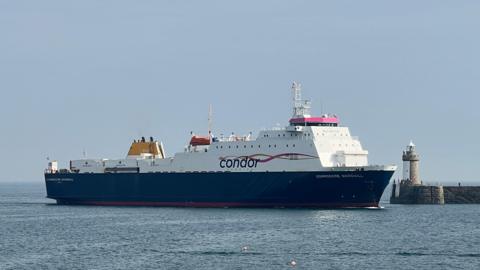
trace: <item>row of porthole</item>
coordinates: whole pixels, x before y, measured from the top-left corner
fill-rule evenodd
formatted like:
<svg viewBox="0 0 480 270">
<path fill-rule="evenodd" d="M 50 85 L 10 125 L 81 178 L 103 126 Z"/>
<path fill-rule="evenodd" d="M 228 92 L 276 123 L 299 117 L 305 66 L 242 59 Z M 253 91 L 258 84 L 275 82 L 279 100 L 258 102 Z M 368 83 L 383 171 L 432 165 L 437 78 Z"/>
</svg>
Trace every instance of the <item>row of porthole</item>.
<svg viewBox="0 0 480 270">
<path fill-rule="evenodd" d="M 330 144 L 323 145 L 325 144 L 321 144 L 319 145 L 320 147 L 327 146 Z M 350 145 L 346 144 L 343 146 L 347 147 Z M 342 147 L 342 144 L 338 144 L 339 147 Z M 350 146 L 355 147 L 355 145 L 353 144 Z M 314 146 L 312 144 L 309 146 Z"/>
<path fill-rule="evenodd" d="M 347 147 L 350 145 L 346 144 L 343 146 Z M 339 147 L 342 147 L 342 144 L 338 144 Z M 355 147 L 355 145 L 353 144 L 350 146 Z"/>
<path fill-rule="evenodd" d="M 264 137 L 270 137 L 269 134 L 264 134 L 263 138 Z M 289 134 L 291 135 L 292 138 L 294 134 L 293 133 Z M 281 137 L 281 134 L 278 134 L 278 137 Z M 299 134 L 295 134 L 296 138 L 298 135 Z M 285 134 L 283 134 L 283 137 L 285 137 Z"/>
<path fill-rule="evenodd" d="M 217 149 L 223 149 L 223 146 L 216 146 Z M 293 147 L 296 147 L 296 145 L 294 144 L 290 145 Z M 275 144 L 273 146 L 275 148 L 278 146 Z M 287 149 L 289 146 L 289 144 L 286 144 Z M 236 146 L 237 150 L 239 147 L 237 144 Z M 244 148 L 247 148 L 247 145 L 244 145 Z M 251 145 L 251 148 L 254 148 L 254 145 Z M 261 148 L 261 145 L 258 145 L 258 148 Z M 233 147 L 229 146 L 227 147 L 230 149 Z M 270 148 L 272 147 L 272 145 L 267 146 Z M 227 148 L 226 146 L 225 148 Z"/>
<path fill-rule="evenodd" d="M 298 135 L 297 133 L 293 134 L 294 133 L 290 133 L 290 134 L 292 138 L 294 134 L 296 138 Z M 309 133 L 304 133 L 305 135 L 303 136 L 311 136 L 311 134 Z M 269 134 L 264 134 L 263 138 L 264 137 L 270 137 Z M 278 137 L 281 137 L 281 134 L 278 134 Z M 283 137 L 285 137 L 285 134 L 283 134 Z"/>
<path fill-rule="evenodd" d="M 341 134 L 338 136 L 344 136 L 348 137 L 348 135 L 346 134 Z M 338 135 L 334 133 L 333 136 L 337 136 Z M 318 134 L 317 132 L 317 136 L 320 136 L 319 132 Z M 325 136 L 324 132 L 323 134 L 322 132 L 322 136 Z"/>
<path fill-rule="evenodd" d="M 216 149 L 223 149 L 223 146 L 216 146 Z M 243 145 L 243 148 L 247 149 L 247 145 Z M 235 149 L 239 149 L 239 147 L 240 146 L 236 145 Z M 350 145 L 346 144 L 343 146 L 347 147 Z M 342 144 L 338 144 L 339 147 L 342 147 Z M 254 145 L 250 145 L 251 148 L 254 148 Z M 275 144 L 273 146 L 275 148 L 278 146 Z M 295 143 L 294 145 L 293 143 L 292 147 L 296 147 Z M 287 149 L 289 146 L 289 144 L 286 144 Z M 261 148 L 261 145 L 258 145 L 258 148 Z M 230 149 L 233 147 L 229 146 L 227 147 Z M 350 146 L 355 147 L 355 145 L 353 144 Z M 272 145 L 267 146 L 270 148 L 272 147 Z M 322 145 L 319 146 L 323 146 L 323 143 Z M 225 148 L 227 148 L 226 146 Z"/>
<path fill-rule="evenodd" d="M 311 133 L 304 133 L 304 136 L 311 136 Z M 341 134 L 338 136 L 349 136 L 346 134 Z M 264 137 L 269 137 L 269 134 L 264 134 Z M 292 138 L 294 134 L 292 132 L 291 134 L 290 134 Z M 325 136 L 325 135 L 323 132 L 321 136 Z M 338 135 L 334 133 L 333 136 L 337 136 Z M 278 134 L 278 137 L 281 137 L 281 134 Z M 317 132 L 317 136 L 320 136 L 319 132 L 318 134 Z M 299 134 L 295 134 L 296 138 L 298 135 Z M 283 134 L 283 137 L 285 137 L 285 134 Z"/>
</svg>

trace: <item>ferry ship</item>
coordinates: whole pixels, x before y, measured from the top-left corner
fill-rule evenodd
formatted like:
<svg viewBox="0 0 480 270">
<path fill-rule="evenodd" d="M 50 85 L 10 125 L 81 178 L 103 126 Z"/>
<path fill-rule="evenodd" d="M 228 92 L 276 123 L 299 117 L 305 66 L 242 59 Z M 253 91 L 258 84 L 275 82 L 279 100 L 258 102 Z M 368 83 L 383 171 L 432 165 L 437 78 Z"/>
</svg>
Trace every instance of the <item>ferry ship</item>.
<svg viewBox="0 0 480 270">
<path fill-rule="evenodd" d="M 214 136 L 211 131 L 205 136 L 192 135 L 190 141 L 183 151 L 167 157 L 162 143 L 152 138 L 134 140 L 125 159 L 89 159 L 71 160 L 69 169 L 58 169 L 57 161 L 51 161 L 45 172 L 47 197 L 56 200 L 57 204 L 103 205 L 114 206 L 161 206 L 184 207 L 229 207 L 328 208 L 379 207 L 379 201 L 395 170 L 396 165 L 368 165 L 368 151 L 364 150 L 358 138 L 351 135 L 348 127 L 340 126 L 338 116 L 326 114 L 316 117 L 310 115 L 310 101 L 302 99 L 300 85 L 294 82 L 292 87 L 293 99 L 293 114 L 286 127 L 260 131 L 255 139 L 251 134 L 244 136 Z"/>
</svg>

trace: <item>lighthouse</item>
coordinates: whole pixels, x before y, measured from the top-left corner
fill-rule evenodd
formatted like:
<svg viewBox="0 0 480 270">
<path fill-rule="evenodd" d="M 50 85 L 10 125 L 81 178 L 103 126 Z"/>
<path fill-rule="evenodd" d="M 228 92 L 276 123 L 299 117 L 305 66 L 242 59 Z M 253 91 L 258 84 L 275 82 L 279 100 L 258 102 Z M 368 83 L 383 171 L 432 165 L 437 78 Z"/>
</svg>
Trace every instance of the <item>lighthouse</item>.
<svg viewBox="0 0 480 270">
<path fill-rule="evenodd" d="M 421 182 L 419 174 L 419 155 L 417 154 L 415 144 L 411 141 L 409 145 L 407 146 L 405 151 L 404 151 L 402 156 L 403 164 L 403 179 L 407 181 L 412 185 L 421 185 L 422 182 Z"/>
</svg>

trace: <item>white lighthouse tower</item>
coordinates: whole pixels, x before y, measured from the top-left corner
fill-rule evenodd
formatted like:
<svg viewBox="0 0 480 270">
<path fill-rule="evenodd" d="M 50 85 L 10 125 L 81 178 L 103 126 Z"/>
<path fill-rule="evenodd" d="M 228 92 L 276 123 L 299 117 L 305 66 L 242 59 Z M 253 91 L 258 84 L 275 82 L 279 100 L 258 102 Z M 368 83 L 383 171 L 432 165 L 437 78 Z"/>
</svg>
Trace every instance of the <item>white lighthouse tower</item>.
<svg viewBox="0 0 480 270">
<path fill-rule="evenodd" d="M 421 185 L 422 182 L 421 182 L 419 174 L 419 155 L 417 154 L 415 144 L 411 141 L 409 145 L 407 146 L 405 151 L 404 151 L 402 156 L 403 164 L 403 179 L 407 181 L 409 181 L 410 184 L 415 185 Z"/>
</svg>

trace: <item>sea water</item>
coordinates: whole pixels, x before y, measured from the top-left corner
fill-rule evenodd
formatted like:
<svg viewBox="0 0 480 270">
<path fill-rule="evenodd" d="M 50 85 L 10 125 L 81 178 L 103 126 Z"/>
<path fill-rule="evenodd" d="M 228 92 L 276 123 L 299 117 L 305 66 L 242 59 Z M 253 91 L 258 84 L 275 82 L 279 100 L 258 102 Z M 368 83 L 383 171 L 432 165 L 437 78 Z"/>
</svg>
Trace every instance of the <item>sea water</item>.
<svg viewBox="0 0 480 270">
<path fill-rule="evenodd" d="M 29 184 L 0 184 L 0 269 L 339 269 L 480 269 L 480 205 L 415 205 L 391 205 L 386 201 L 382 203 L 382 209 L 360 209 L 332 210 L 308 209 L 211 209 L 189 208 L 71 206 L 56 206 L 53 200 L 46 199 L 45 185 L 40 182 Z"/>
</svg>

